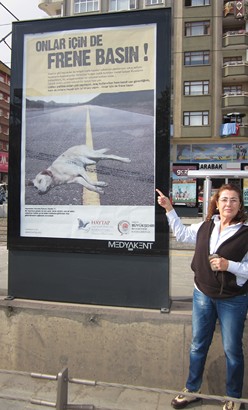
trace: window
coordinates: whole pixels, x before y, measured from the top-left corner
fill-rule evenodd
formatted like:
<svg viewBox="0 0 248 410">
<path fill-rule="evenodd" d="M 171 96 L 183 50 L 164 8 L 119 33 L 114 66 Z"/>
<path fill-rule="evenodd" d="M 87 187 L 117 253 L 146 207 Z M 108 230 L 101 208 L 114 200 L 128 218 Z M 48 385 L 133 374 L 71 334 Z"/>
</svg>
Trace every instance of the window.
<svg viewBox="0 0 248 410">
<path fill-rule="evenodd" d="M 210 32 L 210 22 L 208 21 L 197 21 L 195 22 L 191 22 L 185 23 L 185 36 L 189 37 L 190 36 L 195 36 L 208 35 Z"/>
<path fill-rule="evenodd" d="M 9 151 L 9 147 L 8 149 L 9 146 L 8 143 L 4 142 L 1 141 L 0 144 L 0 150 L 8 152 Z"/>
<path fill-rule="evenodd" d="M 98 0 L 74 0 L 74 12 L 75 14 L 80 13 L 98 11 L 99 9 L 99 7 Z"/>
<path fill-rule="evenodd" d="M 186 126 L 199 126 L 208 125 L 209 123 L 209 112 L 207 111 L 191 111 L 187 112 L 184 112 L 183 115 L 183 125 Z"/>
<path fill-rule="evenodd" d="M 185 6 L 187 7 L 202 6 L 206 6 L 210 5 L 210 0 L 185 0 Z"/>
<path fill-rule="evenodd" d="M 126 10 L 135 9 L 136 7 L 136 0 L 110 0 L 109 6 L 109 10 L 111 11 L 115 11 Z"/>
<path fill-rule="evenodd" d="M 232 94 L 236 95 L 238 94 L 242 94 L 242 85 L 231 85 L 229 86 L 224 86 L 223 89 L 223 94 Z"/>
<path fill-rule="evenodd" d="M 205 65 L 210 64 L 210 52 L 208 51 L 196 51 L 192 52 L 185 52 L 184 55 L 184 65 L 188 66 L 197 65 Z"/>
<path fill-rule="evenodd" d="M 5 94 L 3 94 L 3 100 L 8 103 L 10 102 L 10 98 L 9 95 Z"/>
<path fill-rule="evenodd" d="M 223 61 L 224 65 L 226 63 L 238 62 L 242 62 L 242 56 L 228 56 L 230 57 L 225 57 L 224 56 Z"/>
<path fill-rule="evenodd" d="M 145 5 L 146 3 L 146 6 L 156 5 L 164 3 L 163 2 L 163 0 L 146 0 Z"/>
<path fill-rule="evenodd" d="M 209 81 L 207 80 L 205 81 L 185 81 L 184 84 L 184 95 L 194 95 L 192 96 L 200 95 L 204 95 L 209 94 Z"/>
</svg>

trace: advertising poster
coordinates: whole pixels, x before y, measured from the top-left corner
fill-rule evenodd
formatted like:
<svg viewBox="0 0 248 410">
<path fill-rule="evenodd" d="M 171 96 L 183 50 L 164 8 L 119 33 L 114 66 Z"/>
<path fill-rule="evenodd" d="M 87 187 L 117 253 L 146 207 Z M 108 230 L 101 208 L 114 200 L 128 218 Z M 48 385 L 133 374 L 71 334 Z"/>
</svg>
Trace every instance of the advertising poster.
<svg viewBox="0 0 248 410">
<path fill-rule="evenodd" d="M 22 138 L 22 177 L 21 236 L 114 240 L 122 238 L 135 241 L 154 241 L 155 235 L 154 208 L 154 145 L 155 141 L 154 104 L 156 60 L 156 25 L 148 25 L 80 30 L 30 35 L 25 36 L 24 51 L 25 58 L 24 69 L 23 121 Z M 144 152 L 147 160 L 144 168 Z M 135 195 L 142 191 L 144 195 Z M 139 150 L 142 143 L 143 151 Z"/>
<path fill-rule="evenodd" d="M 0 172 L 7 173 L 8 173 L 8 152 L 0 152 Z"/>
<path fill-rule="evenodd" d="M 172 183 L 172 204 L 175 205 L 191 207 L 196 207 L 198 199 L 197 198 L 197 182 L 196 178 L 192 178 L 188 177 L 188 170 L 197 170 L 197 167 L 193 165 L 183 165 L 173 164 Z"/>
<path fill-rule="evenodd" d="M 243 181 L 243 198 L 245 207 L 248 207 L 248 178 L 244 178 Z M 247 171 L 248 171 L 248 165 L 244 164 L 242 164 L 242 170 Z"/>
<path fill-rule="evenodd" d="M 248 143 L 240 143 L 238 144 L 182 144 L 177 146 L 177 161 L 180 162 L 233 162 L 248 161 Z"/>
<path fill-rule="evenodd" d="M 20 234 L 16 235 L 16 227 L 9 229 L 17 236 L 10 235 L 9 244 L 32 248 L 69 249 L 88 252 L 141 252 L 146 253 L 157 252 L 164 240 L 156 244 L 156 208 L 155 181 L 162 187 L 169 184 L 169 165 L 160 166 L 162 157 L 166 165 L 169 154 L 170 72 L 170 28 L 164 22 L 164 15 L 169 15 L 169 10 L 129 14 L 129 18 L 124 19 L 124 14 L 105 16 L 91 16 L 66 19 L 55 19 L 53 26 L 49 20 L 22 25 L 16 23 L 14 35 L 20 44 L 14 48 L 14 58 L 22 68 L 17 72 L 13 71 L 13 91 L 21 119 L 17 115 L 20 126 L 20 146 L 13 143 L 11 149 L 20 159 L 20 171 L 14 170 L 20 177 L 20 213 L 14 218 L 19 220 Z M 168 44 L 162 53 L 158 42 Z M 12 196 L 18 200 L 16 190 Z"/>
</svg>

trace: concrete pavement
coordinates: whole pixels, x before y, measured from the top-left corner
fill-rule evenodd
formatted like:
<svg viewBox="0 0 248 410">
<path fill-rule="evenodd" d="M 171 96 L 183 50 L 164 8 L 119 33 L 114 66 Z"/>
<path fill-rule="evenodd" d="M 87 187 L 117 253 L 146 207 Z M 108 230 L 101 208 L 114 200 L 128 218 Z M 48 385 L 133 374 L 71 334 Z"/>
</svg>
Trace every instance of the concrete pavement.
<svg viewBox="0 0 248 410">
<path fill-rule="evenodd" d="M 69 382 L 65 390 L 68 394 L 66 402 L 68 405 L 67 409 L 104 410 L 167 410 L 172 409 L 170 403 L 174 395 L 163 390 L 123 385 L 112 384 L 71 379 L 69 374 Z M 59 410 L 66 409 L 60 405 L 64 401 L 57 393 L 58 381 L 35 377 L 31 374 L 23 372 L 11 372 L 0 370 L 0 410 L 44 410 L 50 407 Z M 223 405 L 221 401 L 214 399 L 204 399 L 187 407 L 189 410 L 207 410 L 222 409 Z M 243 405 L 243 410 L 248 408 Z"/>
<path fill-rule="evenodd" d="M 68 392 L 67 409 L 74 408 L 89 410 L 97 409 L 102 410 L 167 410 L 171 409 L 170 403 L 176 392 L 172 391 L 138 386 L 133 386 L 97 381 L 86 381 L 73 379 L 73 375 L 69 374 Z M 0 410 L 44 410 L 50 407 L 58 410 L 62 410 L 61 402 L 61 397 L 58 393 L 60 389 L 57 375 L 35 375 L 30 373 L 17 371 L 0 370 Z M 171 249 L 171 273 L 172 271 L 171 296 L 177 298 L 190 297 L 193 286 L 193 278 L 189 268 L 188 273 L 182 275 L 182 267 L 185 272 L 185 260 L 190 261 L 192 256 L 192 250 L 182 249 Z M 5 244 L 1 241 L 0 250 L 0 297 L 4 299 L 7 294 L 8 258 L 8 252 Z M 220 400 L 220 397 L 212 396 L 209 400 L 203 395 L 203 400 L 187 407 L 192 410 L 207 410 L 222 409 L 223 405 Z M 243 404 L 242 408 L 248 410 L 248 404 Z M 0 225 L 4 223 L 0 218 Z M 65 391 L 67 391 L 65 383 L 64 385 Z"/>
</svg>

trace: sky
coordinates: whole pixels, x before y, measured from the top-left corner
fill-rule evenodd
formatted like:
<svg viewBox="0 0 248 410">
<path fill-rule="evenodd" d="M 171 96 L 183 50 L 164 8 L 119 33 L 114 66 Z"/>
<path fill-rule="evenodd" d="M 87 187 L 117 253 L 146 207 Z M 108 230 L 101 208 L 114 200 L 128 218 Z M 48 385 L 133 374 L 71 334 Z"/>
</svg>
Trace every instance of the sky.
<svg viewBox="0 0 248 410">
<path fill-rule="evenodd" d="M 11 51 L 9 47 L 11 47 L 12 35 L 7 36 L 11 31 L 12 31 L 12 22 L 19 20 L 32 20 L 36 19 L 49 18 L 47 14 L 38 8 L 38 4 L 42 1 L 38 0 L 1 0 L 0 4 L 0 59 L 3 63 L 9 67 L 11 67 Z M 5 41 L 9 45 L 7 46 L 4 41 L 1 41 L 6 35 Z M 5 9 L 6 7 L 9 11 L 9 12 Z M 14 16 L 10 15 L 11 12 Z"/>
</svg>

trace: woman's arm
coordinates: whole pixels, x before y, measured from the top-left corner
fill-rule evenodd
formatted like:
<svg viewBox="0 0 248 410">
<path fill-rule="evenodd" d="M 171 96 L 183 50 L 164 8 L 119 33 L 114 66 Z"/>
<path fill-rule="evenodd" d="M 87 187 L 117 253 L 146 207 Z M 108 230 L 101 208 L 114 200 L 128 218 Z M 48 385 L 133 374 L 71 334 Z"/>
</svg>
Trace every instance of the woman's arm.
<svg viewBox="0 0 248 410">
<path fill-rule="evenodd" d="M 159 189 L 156 189 L 156 191 L 158 194 L 158 199 L 157 197 L 158 204 L 166 210 L 166 212 L 169 212 L 174 209 L 169 198 L 164 195 Z"/>
<path fill-rule="evenodd" d="M 248 253 L 246 253 L 246 254 L 242 260 L 241 262 L 236 262 L 229 260 L 228 259 L 228 264 L 227 271 L 231 272 L 232 273 L 236 276 L 236 280 L 238 285 L 241 286 L 248 280 Z"/>
<path fill-rule="evenodd" d="M 202 223 L 202 222 L 188 226 L 184 225 L 174 209 L 171 203 L 169 198 L 164 195 L 158 188 L 156 191 L 159 195 L 157 200 L 159 205 L 165 209 L 168 222 L 171 229 L 178 242 L 195 243 L 198 230 Z"/>
</svg>

